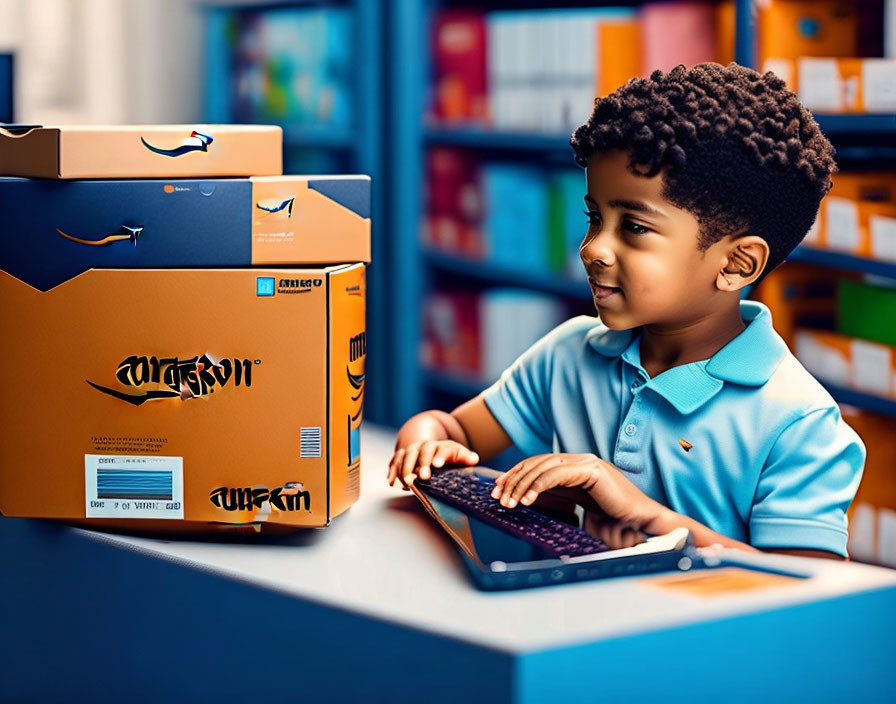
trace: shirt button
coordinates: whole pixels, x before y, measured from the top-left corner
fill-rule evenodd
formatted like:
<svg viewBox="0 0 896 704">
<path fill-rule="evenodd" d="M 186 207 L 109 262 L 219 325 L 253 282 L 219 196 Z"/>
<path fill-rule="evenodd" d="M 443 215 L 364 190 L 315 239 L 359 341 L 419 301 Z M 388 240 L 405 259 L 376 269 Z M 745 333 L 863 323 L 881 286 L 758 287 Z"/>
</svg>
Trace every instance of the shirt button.
<svg viewBox="0 0 896 704">
<path fill-rule="evenodd" d="M 625 434 L 631 437 L 635 435 L 637 431 L 637 426 L 633 424 L 627 424 L 624 429 Z"/>
</svg>

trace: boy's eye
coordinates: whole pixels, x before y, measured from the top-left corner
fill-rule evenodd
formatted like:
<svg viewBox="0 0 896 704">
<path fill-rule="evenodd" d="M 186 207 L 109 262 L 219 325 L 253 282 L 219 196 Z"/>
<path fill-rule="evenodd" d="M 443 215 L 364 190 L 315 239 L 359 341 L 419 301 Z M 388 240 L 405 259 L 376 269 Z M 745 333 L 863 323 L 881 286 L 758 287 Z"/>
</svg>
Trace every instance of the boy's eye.
<svg viewBox="0 0 896 704">
<path fill-rule="evenodd" d="M 630 220 L 625 219 L 622 224 L 622 228 L 635 235 L 640 235 L 649 232 L 649 228 L 643 226 Z M 599 212 L 592 210 L 583 211 L 588 218 L 590 225 L 596 226 L 601 224 L 602 220 Z"/>
<path fill-rule="evenodd" d="M 586 210 L 583 211 L 588 218 L 589 223 L 592 225 L 596 225 L 600 224 L 601 220 L 600 213 L 597 211 Z"/>
</svg>

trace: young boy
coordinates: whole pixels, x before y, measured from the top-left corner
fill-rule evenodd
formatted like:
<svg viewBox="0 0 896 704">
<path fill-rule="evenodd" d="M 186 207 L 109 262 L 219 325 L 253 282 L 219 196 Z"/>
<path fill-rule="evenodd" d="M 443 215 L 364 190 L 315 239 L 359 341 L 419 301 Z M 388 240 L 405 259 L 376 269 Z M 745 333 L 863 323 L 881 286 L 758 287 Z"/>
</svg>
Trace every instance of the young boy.
<svg viewBox="0 0 896 704">
<path fill-rule="evenodd" d="M 429 478 L 432 467 L 483 463 L 514 443 L 530 457 L 497 478 L 493 496 L 504 506 L 530 505 L 541 493 L 564 487 L 586 493 L 603 512 L 643 532 L 661 534 L 681 525 L 690 529 L 696 543 L 840 559 L 847 556 L 847 509 L 858 488 L 866 453 L 860 438 L 842 421 L 836 402 L 791 354 L 774 329 L 767 307 L 741 299 L 742 290 L 778 266 L 810 229 L 835 167 L 832 148 L 814 120 L 779 78 L 738 66 L 707 63 L 631 80 L 607 97 L 597 99 L 591 118 L 571 135 L 577 163 L 586 168 L 588 227 L 580 251 L 599 317 L 580 316 L 563 323 L 526 351 L 491 387 L 449 414 L 433 410 L 416 415 L 402 426 L 388 473 L 389 482 Z"/>
</svg>

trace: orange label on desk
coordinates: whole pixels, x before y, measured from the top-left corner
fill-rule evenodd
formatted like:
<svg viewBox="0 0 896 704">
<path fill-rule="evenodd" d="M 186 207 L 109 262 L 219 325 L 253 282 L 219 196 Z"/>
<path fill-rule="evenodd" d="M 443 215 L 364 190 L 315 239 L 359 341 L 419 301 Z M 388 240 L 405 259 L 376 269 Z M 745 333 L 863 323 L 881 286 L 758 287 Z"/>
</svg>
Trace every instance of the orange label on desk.
<svg viewBox="0 0 896 704">
<path fill-rule="evenodd" d="M 640 580 L 641 584 L 670 591 L 702 597 L 710 597 L 743 592 L 765 588 L 782 586 L 803 581 L 799 578 L 734 567 L 730 567 L 677 575 L 647 578 Z"/>
</svg>

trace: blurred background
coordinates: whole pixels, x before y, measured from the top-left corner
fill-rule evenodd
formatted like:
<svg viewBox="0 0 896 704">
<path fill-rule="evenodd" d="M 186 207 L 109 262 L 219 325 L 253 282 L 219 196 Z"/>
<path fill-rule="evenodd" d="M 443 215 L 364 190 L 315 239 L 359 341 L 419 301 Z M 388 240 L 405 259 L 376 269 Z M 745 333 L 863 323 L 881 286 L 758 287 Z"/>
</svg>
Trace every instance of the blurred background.
<svg viewBox="0 0 896 704">
<path fill-rule="evenodd" d="M 0 123 L 275 123 L 283 126 L 285 173 L 367 173 L 373 177 L 373 259 L 369 279 L 367 420 L 396 426 L 425 407 L 450 410 L 494 381 L 522 350 L 568 316 L 594 313 L 588 286 L 578 266 L 577 248 L 587 226 L 582 210 L 585 174 L 573 163 L 568 133 L 589 116 L 592 99 L 653 70 L 706 61 L 737 62 L 780 75 L 814 114 L 837 149 L 840 171 L 806 242 L 751 295 L 771 306 L 777 328 L 804 365 L 828 387 L 869 448 L 865 477 L 850 513 L 852 558 L 896 566 L 896 64 L 896 0 L 753 0 L 595 3 L 522 1 L 344 0 L 293 2 L 200 2 L 189 0 L 0 0 Z"/>
</svg>

